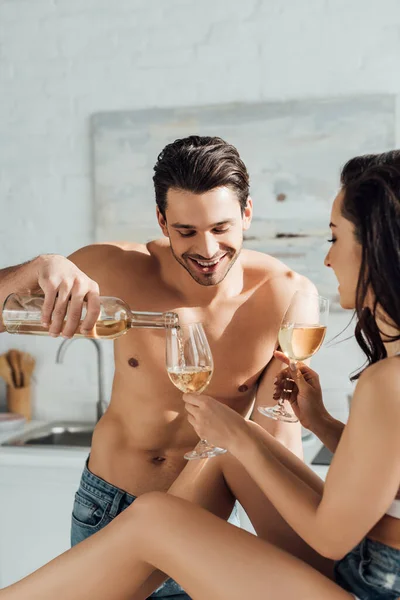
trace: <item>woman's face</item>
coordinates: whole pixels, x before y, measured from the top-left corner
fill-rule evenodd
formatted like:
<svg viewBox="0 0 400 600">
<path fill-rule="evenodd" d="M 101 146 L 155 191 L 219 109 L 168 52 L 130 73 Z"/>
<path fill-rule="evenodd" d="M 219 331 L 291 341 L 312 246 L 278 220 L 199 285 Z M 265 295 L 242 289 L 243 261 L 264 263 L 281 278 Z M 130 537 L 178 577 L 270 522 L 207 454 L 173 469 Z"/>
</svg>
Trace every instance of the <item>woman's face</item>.
<svg viewBox="0 0 400 600">
<path fill-rule="evenodd" d="M 333 203 L 331 214 L 331 222 L 330 224 L 332 235 L 331 247 L 324 261 L 325 265 L 332 268 L 338 281 L 339 285 L 338 289 L 340 297 L 340 303 L 343 308 L 350 309 L 354 309 L 356 302 L 356 290 L 361 263 L 362 247 L 356 240 L 354 234 L 354 225 L 342 216 L 341 209 L 344 193 L 342 189 L 336 197 Z"/>
</svg>

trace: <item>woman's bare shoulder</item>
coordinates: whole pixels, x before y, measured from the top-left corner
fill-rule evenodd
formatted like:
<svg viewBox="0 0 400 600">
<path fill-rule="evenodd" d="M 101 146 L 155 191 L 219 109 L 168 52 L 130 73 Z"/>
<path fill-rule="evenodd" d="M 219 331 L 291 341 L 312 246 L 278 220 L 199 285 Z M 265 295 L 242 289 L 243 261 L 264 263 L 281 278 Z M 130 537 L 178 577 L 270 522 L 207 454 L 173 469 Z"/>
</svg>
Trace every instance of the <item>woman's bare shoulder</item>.
<svg viewBox="0 0 400 600">
<path fill-rule="evenodd" d="M 379 410 L 384 410 L 389 406 L 394 407 L 398 410 L 400 415 L 400 356 L 394 356 L 383 359 L 378 362 L 371 365 L 363 371 L 357 383 L 354 395 L 355 404 L 363 404 L 365 407 L 368 403 Z"/>
</svg>

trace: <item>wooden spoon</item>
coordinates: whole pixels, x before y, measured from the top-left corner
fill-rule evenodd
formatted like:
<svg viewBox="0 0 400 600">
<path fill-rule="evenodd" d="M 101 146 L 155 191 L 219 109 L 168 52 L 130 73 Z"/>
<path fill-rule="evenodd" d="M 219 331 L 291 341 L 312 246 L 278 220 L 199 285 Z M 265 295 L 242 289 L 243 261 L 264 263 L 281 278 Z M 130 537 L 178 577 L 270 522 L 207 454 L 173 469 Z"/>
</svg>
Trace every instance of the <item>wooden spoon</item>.
<svg viewBox="0 0 400 600">
<path fill-rule="evenodd" d="M 3 378 L 7 385 L 14 387 L 13 377 L 11 368 L 7 359 L 6 354 L 4 354 L 0 356 L 0 376 Z"/>
<path fill-rule="evenodd" d="M 12 349 L 8 351 L 7 356 L 8 361 L 12 370 L 12 374 L 14 382 L 14 387 L 20 388 L 20 371 L 18 355 L 18 350 L 17 350 Z"/>
<path fill-rule="evenodd" d="M 21 355 L 21 369 L 23 382 L 23 386 L 26 387 L 30 385 L 31 378 L 35 367 L 36 361 L 29 353 L 23 352 Z"/>
<path fill-rule="evenodd" d="M 20 351 L 18 353 L 18 362 L 20 377 L 20 387 L 24 387 L 24 381 L 23 362 L 23 353 L 24 352 Z"/>
</svg>

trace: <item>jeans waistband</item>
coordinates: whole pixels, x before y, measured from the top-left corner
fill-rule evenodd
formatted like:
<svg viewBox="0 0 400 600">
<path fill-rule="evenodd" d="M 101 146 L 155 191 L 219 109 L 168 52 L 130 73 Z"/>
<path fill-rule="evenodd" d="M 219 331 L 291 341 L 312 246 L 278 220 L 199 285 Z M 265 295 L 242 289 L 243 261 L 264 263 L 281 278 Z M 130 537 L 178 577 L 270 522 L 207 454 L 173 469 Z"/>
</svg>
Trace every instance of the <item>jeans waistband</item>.
<svg viewBox="0 0 400 600">
<path fill-rule="evenodd" d="M 116 486 L 108 482 L 91 472 L 88 466 L 89 459 L 88 457 L 81 478 L 80 485 L 89 492 L 113 503 L 116 497 L 122 498 L 123 495 L 128 503 L 133 502 L 137 497 Z"/>
</svg>

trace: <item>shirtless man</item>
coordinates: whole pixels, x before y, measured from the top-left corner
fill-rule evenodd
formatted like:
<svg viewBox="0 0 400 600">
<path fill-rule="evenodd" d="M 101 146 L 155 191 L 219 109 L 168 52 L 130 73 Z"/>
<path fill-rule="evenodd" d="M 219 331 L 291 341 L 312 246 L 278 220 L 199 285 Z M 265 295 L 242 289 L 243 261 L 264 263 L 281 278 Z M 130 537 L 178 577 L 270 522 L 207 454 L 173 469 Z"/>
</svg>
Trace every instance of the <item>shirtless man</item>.
<svg viewBox="0 0 400 600">
<path fill-rule="evenodd" d="M 315 290 L 311 283 L 274 258 L 262 253 L 242 249 L 243 233 L 250 226 L 252 211 L 247 170 L 236 149 L 219 138 L 191 136 L 168 145 L 159 157 L 155 168 L 154 181 L 158 221 L 165 238 L 144 245 L 111 243 L 94 244 L 78 250 L 67 259 L 56 255 L 39 256 L 28 263 L 0 271 L 0 303 L 9 293 L 40 287 L 45 295 L 43 322 L 51 322 L 50 332 L 56 336 L 60 334 L 68 300 L 72 302 L 62 334 L 68 338 L 76 331 L 84 298 L 88 303 L 88 313 L 82 329 L 91 329 L 98 316 L 98 294 L 120 297 L 134 309 L 148 311 L 183 310 L 187 319 L 204 322 L 216 366 L 207 393 L 244 415 L 248 414 L 256 395 L 252 417 L 295 453 L 301 455 L 300 425 L 277 422 L 260 415 L 256 406 L 273 404 L 273 380 L 282 366 L 273 359 L 281 319 L 295 289 Z M 72 523 L 72 544 L 77 543 L 105 526 L 139 495 L 152 490 L 168 490 L 185 466 L 184 454 L 199 441 L 187 420 L 180 392 L 169 381 L 165 366 L 165 341 L 163 331 L 135 329 L 115 341 L 115 372 L 110 406 L 95 428 L 89 463 L 85 468 L 74 505 Z M 170 579 L 152 597 L 164 597 L 173 594 L 188 598 L 177 584 Z M 221 508 L 221 515 L 228 516 L 233 504 L 233 498 Z M 212 491 L 226 498 L 220 489 Z"/>
</svg>

